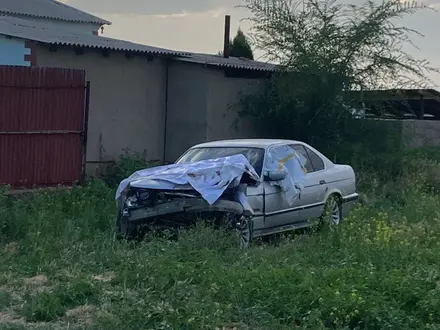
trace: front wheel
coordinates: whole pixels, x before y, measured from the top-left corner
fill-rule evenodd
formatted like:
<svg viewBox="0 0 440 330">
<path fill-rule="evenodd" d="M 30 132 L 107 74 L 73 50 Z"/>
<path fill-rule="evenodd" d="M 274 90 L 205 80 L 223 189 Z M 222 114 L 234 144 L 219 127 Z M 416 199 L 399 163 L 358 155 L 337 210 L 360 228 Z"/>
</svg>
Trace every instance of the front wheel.
<svg viewBox="0 0 440 330">
<path fill-rule="evenodd" d="M 238 221 L 235 227 L 235 233 L 238 239 L 240 248 L 247 248 L 250 246 L 252 238 L 252 221 L 246 217 L 241 217 Z"/>
<path fill-rule="evenodd" d="M 335 225 L 339 225 L 339 224 L 342 219 L 342 204 L 340 200 L 337 196 L 333 195 L 329 196 L 324 207 L 324 212 L 322 216 L 321 215 L 320 223 L 322 224 Z"/>
<path fill-rule="evenodd" d="M 121 212 L 118 212 L 118 215 L 116 223 L 116 238 L 119 239 L 126 239 L 130 240 L 133 239 L 138 236 L 138 227 L 136 224 L 130 223 L 127 219 L 122 216 Z"/>
</svg>

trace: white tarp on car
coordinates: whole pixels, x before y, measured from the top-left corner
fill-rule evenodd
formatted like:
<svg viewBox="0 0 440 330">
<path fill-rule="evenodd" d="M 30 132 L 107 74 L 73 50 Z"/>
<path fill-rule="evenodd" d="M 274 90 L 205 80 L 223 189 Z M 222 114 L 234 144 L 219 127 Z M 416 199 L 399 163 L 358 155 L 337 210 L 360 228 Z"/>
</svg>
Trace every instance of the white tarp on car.
<svg viewBox="0 0 440 330">
<path fill-rule="evenodd" d="M 297 199 L 303 187 L 303 183 L 305 178 L 306 172 L 305 166 L 307 159 L 302 155 L 289 146 L 284 145 L 270 149 L 270 150 L 267 156 L 265 168 L 267 171 L 280 172 L 285 172 L 286 174 L 285 179 L 278 181 L 272 181 L 271 185 L 280 187 L 283 192 L 289 206 L 292 206 Z"/>
<path fill-rule="evenodd" d="M 120 197 L 121 193 L 129 184 L 138 188 L 171 189 L 175 189 L 182 186 L 191 185 L 211 206 L 221 196 L 228 187 L 237 187 L 244 173 L 248 174 L 250 178 L 258 182 L 260 178 L 244 155 L 239 154 L 232 156 L 213 159 L 190 163 L 174 164 L 145 169 L 136 172 L 126 179 L 121 182 L 116 193 L 116 200 Z"/>
</svg>

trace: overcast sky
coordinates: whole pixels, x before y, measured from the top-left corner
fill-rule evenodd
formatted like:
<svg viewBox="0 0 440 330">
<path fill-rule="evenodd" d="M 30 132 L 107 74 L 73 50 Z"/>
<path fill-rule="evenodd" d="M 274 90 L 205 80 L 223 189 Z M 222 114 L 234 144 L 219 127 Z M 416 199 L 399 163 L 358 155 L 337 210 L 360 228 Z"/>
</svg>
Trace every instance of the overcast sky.
<svg viewBox="0 0 440 330">
<path fill-rule="evenodd" d="M 63 0 L 63 2 L 106 19 L 112 22 L 112 26 L 106 28 L 104 32 L 105 36 L 113 37 L 166 48 L 196 52 L 215 53 L 222 49 L 223 41 L 223 27 L 225 14 L 231 15 L 231 34 L 240 26 L 245 33 L 249 30 L 249 24 L 241 19 L 250 16 L 247 12 L 236 7 L 242 0 Z M 415 56 L 427 59 L 435 66 L 440 68 L 440 39 L 438 35 L 440 28 L 440 13 L 425 11 L 408 18 L 404 24 L 423 33 L 426 38 L 415 40 L 421 51 L 413 51 Z M 423 2 L 440 9 L 440 0 L 428 0 Z M 346 2 L 355 3 L 363 0 L 343 0 Z M 440 86 L 440 79 L 435 80 Z"/>
</svg>

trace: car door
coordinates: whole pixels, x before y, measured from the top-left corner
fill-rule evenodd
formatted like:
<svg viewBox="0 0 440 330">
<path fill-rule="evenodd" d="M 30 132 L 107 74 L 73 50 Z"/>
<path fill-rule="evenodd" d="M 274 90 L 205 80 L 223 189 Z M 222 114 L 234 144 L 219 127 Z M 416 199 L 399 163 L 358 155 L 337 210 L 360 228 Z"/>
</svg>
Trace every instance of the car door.
<svg viewBox="0 0 440 330">
<path fill-rule="evenodd" d="M 264 212 L 265 216 L 264 223 L 264 230 L 268 230 L 292 224 L 298 220 L 300 201 L 296 200 L 293 205 L 289 205 L 280 187 L 274 185 L 265 179 L 263 182 L 264 194 L 264 202 L 265 208 Z M 269 148 L 266 152 L 270 152 L 271 148 L 282 148 L 287 146 L 285 145 L 280 145 Z M 267 165 L 265 162 L 263 173 L 267 169 Z M 267 162 L 268 157 L 266 157 Z"/>
<path fill-rule="evenodd" d="M 252 220 L 253 222 L 253 226 L 254 234 L 260 235 L 264 228 L 264 184 L 261 184 L 257 186 L 248 186 L 246 193 L 248 202 L 254 213 Z"/>
<path fill-rule="evenodd" d="M 290 146 L 295 150 L 303 155 L 307 159 L 306 166 L 307 173 L 305 177 L 304 188 L 301 193 L 300 202 L 301 200 L 301 210 L 298 219 L 305 220 L 318 217 L 322 215 L 324 207 L 326 193 L 328 186 L 325 177 L 325 163 L 318 155 L 305 145 L 299 144 L 294 144 Z"/>
</svg>

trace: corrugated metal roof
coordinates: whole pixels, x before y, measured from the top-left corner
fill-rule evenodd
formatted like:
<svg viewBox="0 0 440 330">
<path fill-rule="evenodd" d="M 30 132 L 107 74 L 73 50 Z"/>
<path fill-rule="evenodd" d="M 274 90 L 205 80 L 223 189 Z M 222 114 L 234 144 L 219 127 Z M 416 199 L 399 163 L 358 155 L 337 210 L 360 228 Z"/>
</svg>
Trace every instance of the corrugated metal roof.
<svg viewBox="0 0 440 330">
<path fill-rule="evenodd" d="M 72 22 L 94 23 L 103 25 L 106 24 L 110 25 L 111 22 L 87 13 L 67 5 L 54 0 L 0 0 L 0 13 L 7 14 L 23 15 L 31 17 L 48 18 Z"/>
<path fill-rule="evenodd" d="M 270 63 L 255 61 L 243 58 L 232 57 L 226 58 L 220 55 L 215 55 L 185 52 L 166 49 L 134 43 L 126 41 L 66 30 L 55 29 L 48 25 L 36 22 L 18 18 L 5 16 L 0 16 L 0 34 L 18 38 L 32 40 L 55 45 L 64 45 L 103 49 L 135 52 L 152 54 L 178 56 L 175 60 L 223 68 L 230 68 L 270 72 L 276 70 L 277 66 Z"/>
<path fill-rule="evenodd" d="M 255 61 L 244 58 L 231 57 L 225 58 L 220 55 L 214 55 L 195 53 L 193 53 L 188 56 L 177 58 L 175 60 L 188 62 L 201 64 L 209 66 L 213 66 L 225 68 L 230 68 L 250 70 L 263 71 L 275 71 L 278 67 L 275 65 L 270 63 Z"/>
<path fill-rule="evenodd" d="M 49 44 L 75 46 L 90 48 L 125 51 L 150 54 L 179 56 L 180 55 L 189 55 L 189 53 L 182 52 L 149 46 L 116 39 L 108 38 L 100 36 L 89 35 L 84 33 L 79 33 L 68 30 L 62 30 L 51 28 L 46 25 L 40 24 L 23 19 L 4 16 L 0 16 L 0 34 L 18 38 L 31 40 Z"/>
</svg>

